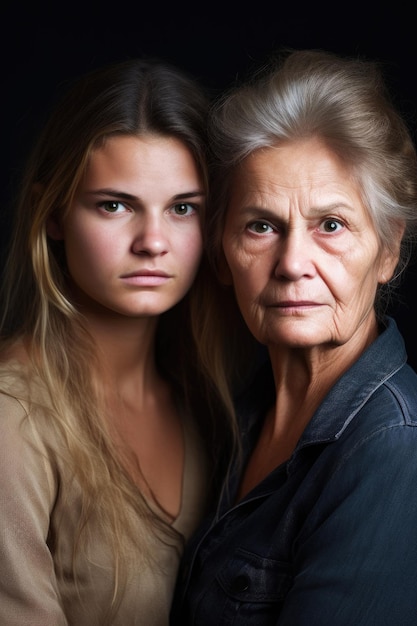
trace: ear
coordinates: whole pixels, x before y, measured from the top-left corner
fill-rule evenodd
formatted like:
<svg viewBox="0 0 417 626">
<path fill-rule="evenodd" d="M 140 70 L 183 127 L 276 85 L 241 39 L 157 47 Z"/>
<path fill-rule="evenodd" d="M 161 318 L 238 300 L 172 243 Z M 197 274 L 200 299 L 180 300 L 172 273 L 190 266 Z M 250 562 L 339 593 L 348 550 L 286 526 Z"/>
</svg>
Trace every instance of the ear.
<svg viewBox="0 0 417 626">
<path fill-rule="evenodd" d="M 403 222 L 397 223 L 396 227 L 393 231 L 392 243 L 391 243 L 389 248 L 384 249 L 381 255 L 379 274 L 379 283 L 382 284 L 388 283 L 392 278 L 398 263 L 401 244 L 405 229 L 405 225 Z"/>
<path fill-rule="evenodd" d="M 225 256 L 222 249 L 219 258 L 217 265 L 217 273 L 219 280 L 223 285 L 227 286 L 231 286 L 233 283 L 232 275 L 228 264 Z"/>
</svg>

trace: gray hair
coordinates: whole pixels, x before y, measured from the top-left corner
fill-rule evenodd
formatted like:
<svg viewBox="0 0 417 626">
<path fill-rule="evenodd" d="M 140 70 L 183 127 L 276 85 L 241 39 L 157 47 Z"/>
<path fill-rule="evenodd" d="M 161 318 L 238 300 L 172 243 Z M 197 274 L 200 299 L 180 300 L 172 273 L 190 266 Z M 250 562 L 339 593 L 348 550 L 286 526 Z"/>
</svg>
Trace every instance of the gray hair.
<svg viewBox="0 0 417 626">
<path fill-rule="evenodd" d="M 213 212 L 208 219 L 209 253 L 214 263 L 220 253 L 220 241 L 227 205 L 230 179 L 237 165 L 251 153 L 261 148 L 275 146 L 289 141 L 318 137 L 350 167 L 362 191 L 362 196 L 383 246 L 391 247 L 393 229 L 397 229 L 399 224 L 405 225 L 397 269 L 390 283 L 391 288 L 409 262 L 417 227 L 417 162 L 415 146 L 405 120 L 393 104 L 377 63 L 363 60 L 344 57 L 320 50 L 302 50 L 291 52 L 266 64 L 245 83 L 230 90 L 217 101 L 212 109 L 210 128 L 214 157 L 214 181 L 212 203 Z"/>
</svg>

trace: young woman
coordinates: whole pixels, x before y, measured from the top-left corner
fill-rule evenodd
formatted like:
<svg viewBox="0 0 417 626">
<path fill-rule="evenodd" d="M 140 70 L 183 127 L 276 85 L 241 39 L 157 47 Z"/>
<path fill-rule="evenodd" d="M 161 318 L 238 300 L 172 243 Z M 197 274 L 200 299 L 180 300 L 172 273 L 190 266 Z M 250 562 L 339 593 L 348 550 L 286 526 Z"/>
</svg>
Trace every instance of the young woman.
<svg viewBox="0 0 417 626">
<path fill-rule="evenodd" d="M 214 468 L 202 442 L 204 438 L 214 458 L 221 455 L 210 427 L 212 414 L 218 416 L 217 438 L 224 441 L 222 403 L 212 388 L 207 394 L 189 331 L 191 299 L 198 297 L 199 281 L 190 289 L 200 269 L 202 250 L 201 224 L 206 202 L 206 95 L 190 77 L 158 60 L 131 60 L 100 69 L 78 80 L 55 107 L 30 158 L 20 193 L 3 281 L 0 356 L 0 431 L 1 549 L 0 623 L 10 625 L 166 625 L 182 546 L 199 521 L 209 500 Z"/>
</svg>

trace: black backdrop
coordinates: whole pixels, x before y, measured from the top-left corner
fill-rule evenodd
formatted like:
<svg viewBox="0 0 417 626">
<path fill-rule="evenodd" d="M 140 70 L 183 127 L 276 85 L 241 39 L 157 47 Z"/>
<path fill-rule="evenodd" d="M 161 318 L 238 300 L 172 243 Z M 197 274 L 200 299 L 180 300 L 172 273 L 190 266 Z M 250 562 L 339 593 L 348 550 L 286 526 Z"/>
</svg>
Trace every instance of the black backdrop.
<svg viewBox="0 0 417 626">
<path fill-rule="evenodd" d="M 384 64 L 386 77 L 396 97 L 398 105 L 406 116 L 415 139 L 417 135 L 417 32 L 412 7 L 400 8 L 403 3 L 359 2 L 324 4 L 317 2 L 251 2 L 245 8 L 243 2 L 197 3 L 172 3 L 133 1 L 101 2 L 24 2 L 4 0 L 0 13 L 2 36 L 0 40 L 2 95 L 2 179 L 3 201 L 0 205 L 0 250 L 4 247 L 8 232 L 7 204 L 12 197 L 25 154 L 59 91 L 66 81 L 102 64 L 144 54 L 164 58 L 180 65 L 202 81 L 215 94 L 274 50 L 282 46 L 294 48 L 324 48 L 338 53 L 372 58 Z M 393 312 L 405 338 L 411 364 L 417 369 L 417 333 L 415 329 L 417 268 L 415 263 L 409 270 Z"/>
</svg>

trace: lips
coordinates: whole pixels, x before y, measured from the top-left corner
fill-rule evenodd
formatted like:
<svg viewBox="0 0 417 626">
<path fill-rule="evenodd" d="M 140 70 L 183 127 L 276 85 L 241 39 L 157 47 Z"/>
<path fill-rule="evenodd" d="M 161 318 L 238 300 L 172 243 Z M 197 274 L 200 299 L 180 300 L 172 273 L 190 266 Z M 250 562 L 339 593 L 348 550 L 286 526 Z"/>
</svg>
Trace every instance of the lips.
<svg viewBox="0 0 417 626">
<path fill-rule="evenodd" d="M 290 300 L 292 301 L 285 301 L 276 303 L 272 306 L 275 306 L 285 308 L 307 307 L 312 306 L 319 306 L 319 303 L 312 301 L 294 301 Z"/>
<path fill-rule="evenodd" d="M 143 270 L 139 270 L 126 274 L 122 275 L 121 278 L 125 278 L 144 277 L 148 276 L 168 278 L 169 274 L 164 271 L 157 269 L 141 269 Z"/>
<path fill-rule="evenodd" d="M 122 275 L 121 278 L 125 283 L 133 286 L 146 287 L 156 287 L 164 284 L 170 280 L 172 276 L 166 272 L 158 269 L 143 269 Z"/>
<path fill-rule="evenodd" d="M 324 304 L 316 301 L 308 300 L 276 300 L 274 301 L 270 300 L 264 304 L 266 309 L 274 309 L 279 312 L 285 315 L 289 314 L 293 315 L 298 313 L 299 314 L 306 314 L 310 311 L 315 310 L 322 307 Z"/>
</svg>

